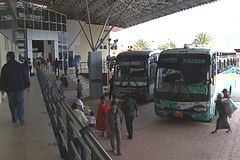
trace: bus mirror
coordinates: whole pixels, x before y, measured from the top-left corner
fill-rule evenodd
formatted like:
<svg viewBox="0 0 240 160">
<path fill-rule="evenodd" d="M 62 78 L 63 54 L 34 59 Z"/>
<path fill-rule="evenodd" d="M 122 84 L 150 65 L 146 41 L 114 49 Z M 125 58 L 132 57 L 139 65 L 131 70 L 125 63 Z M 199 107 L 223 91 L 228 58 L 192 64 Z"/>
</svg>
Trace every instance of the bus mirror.
<svg viewBox="0 0 240 160">
<path fill-rule="evenodd" d="M 215 84 L 214 81 L 215 78 L 213 73 L 211 77 L 211 82 L 210 82 L 213 86 Z"/>
</svg>

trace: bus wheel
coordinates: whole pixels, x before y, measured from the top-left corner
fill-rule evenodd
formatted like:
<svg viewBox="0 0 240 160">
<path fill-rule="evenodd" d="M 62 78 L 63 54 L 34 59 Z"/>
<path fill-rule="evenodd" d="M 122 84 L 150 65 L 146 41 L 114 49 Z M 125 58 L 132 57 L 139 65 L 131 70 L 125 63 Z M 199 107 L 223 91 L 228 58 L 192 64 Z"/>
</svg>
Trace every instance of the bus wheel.
<svg viewBox="0 0 240 160">
<path fill-rule="evenodd" d="M 209 123 L 212 122 L 213 118 L 212 116 L 211 118 L 206 121 L 207 122 Z"/>
</svg>

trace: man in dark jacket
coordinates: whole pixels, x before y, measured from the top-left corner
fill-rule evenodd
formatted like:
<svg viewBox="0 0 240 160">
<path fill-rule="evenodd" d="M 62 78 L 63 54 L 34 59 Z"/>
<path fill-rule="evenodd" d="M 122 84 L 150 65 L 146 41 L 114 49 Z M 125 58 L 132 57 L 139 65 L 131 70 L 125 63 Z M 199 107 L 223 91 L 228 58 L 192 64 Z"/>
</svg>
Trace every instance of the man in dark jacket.
<svg viewBox="0 0 240 160">
<path fill-rule="evenodd" d="M 30 87 L 30 83 L 28 71 L 25 66 L 25 65 L 15 61 L 15 53 L 13 52 L 8 52 L 6 57 L 7 61 L 7 62 L 3 67 L 1 72 L 0 83 L 0 89 L 3 95 L 6 91 L 7 92 L 9 104 L 10 109 L 12 117 L 12 122 L 15 123 L 19 120 L 21 124 L 24 124 L 24 91 L 25 89 Z"/>
<path fill-rule="evenodd" d="M 124 113 L 125 117 L 126 126 L 128 133 L 128 139 L 132 139 L 133 137 L 133 127 L 134 113 L 136 110 L 136 117 L 137 115 L 137 105 L 136 101 L 133 98 L 132 99 L 130 94 L 127 94 L 125 98 L 125 101 L 122 106 L 122 112 Z"/>
</svg>

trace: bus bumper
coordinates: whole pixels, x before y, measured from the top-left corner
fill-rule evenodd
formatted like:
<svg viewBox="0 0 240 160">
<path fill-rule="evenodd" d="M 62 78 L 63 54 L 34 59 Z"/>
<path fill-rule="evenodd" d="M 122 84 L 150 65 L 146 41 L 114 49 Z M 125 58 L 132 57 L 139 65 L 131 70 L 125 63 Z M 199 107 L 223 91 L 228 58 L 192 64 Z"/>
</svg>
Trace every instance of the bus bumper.
<svg viewBox="0 0 240 160">
<path fill-rule="evenodd" d="M 204 112 L 186 111 L 188 110 L 182 111 L 175 111 L 168 109 L 164 109 L 156 108 L 155 106 L 155 111 L 156 115 L 160 116 L 161 117 L 169 117 L 185 119 L 197 121 L 210 122 L 212 120 L 213 116 L 213 115 L 211 116 L 208 111 Z"/>
</svg>

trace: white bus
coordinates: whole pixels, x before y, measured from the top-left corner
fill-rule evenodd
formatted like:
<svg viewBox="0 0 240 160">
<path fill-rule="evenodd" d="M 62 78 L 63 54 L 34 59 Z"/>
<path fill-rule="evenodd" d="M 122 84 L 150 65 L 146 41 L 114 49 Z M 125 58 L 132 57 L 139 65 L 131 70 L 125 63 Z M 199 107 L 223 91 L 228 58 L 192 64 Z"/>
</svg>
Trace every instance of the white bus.
<svg viewBox="0 0 240 160">
<path fill-rule="evenodd" d="M 154 89 L 155 76 L 157 65 L 158 58 L 160 53 L 160 51 L 155 50 L 153 51 L 128 51 L 120 53 L 116 58 L 114 65 L 113 82 L 113 94 L 114 98 L 121 100 L 123 99 L 126 94 L 130 94 L 137 100 L 141 100 L 145 101 L 148 100 L 153 99 Z"/>
<path fill-rule="evenodd" d="M 163 116 L 184 118 L 202 121 L 209 121 L 215 116 L 215 103 L 214 103 L 217 93 L 220 93 L 223 88 L 230 89 L 235 86 L 236 72 L 233 67 L 237 65 L 238 59 L 235 52 L 213 52 L 209 49 L 199 48 L 180 48 L 174 49 L 165 50 L 160 54 L 157 69 L 156 76 L 155 95 L 154 99 L 155 113 L 159 116 Z"/>
</svg>

